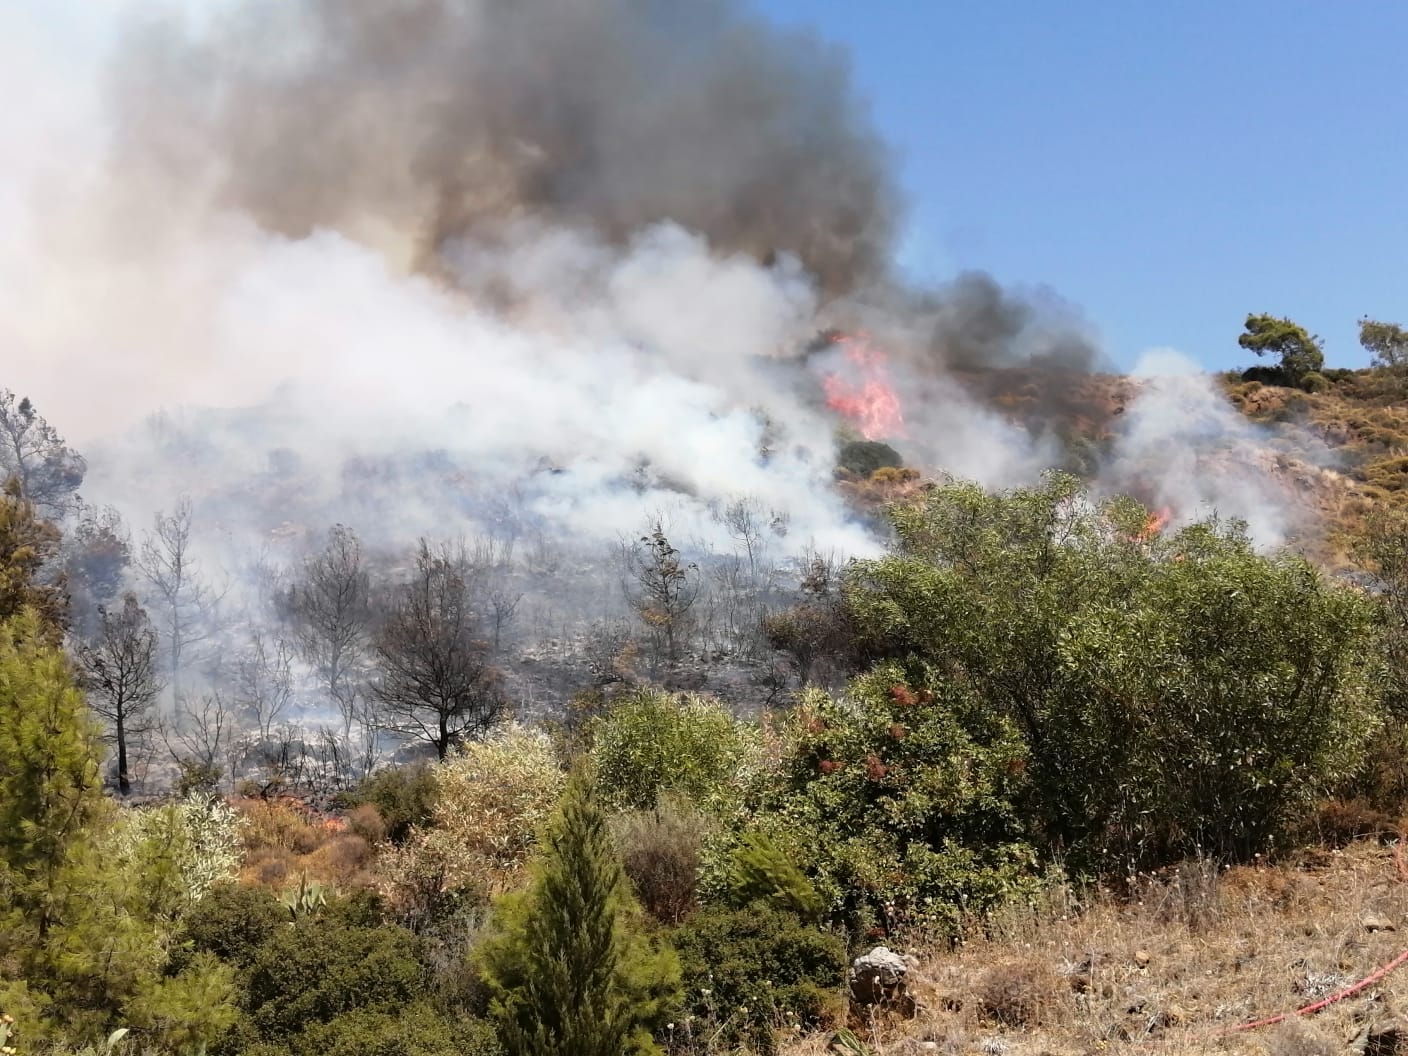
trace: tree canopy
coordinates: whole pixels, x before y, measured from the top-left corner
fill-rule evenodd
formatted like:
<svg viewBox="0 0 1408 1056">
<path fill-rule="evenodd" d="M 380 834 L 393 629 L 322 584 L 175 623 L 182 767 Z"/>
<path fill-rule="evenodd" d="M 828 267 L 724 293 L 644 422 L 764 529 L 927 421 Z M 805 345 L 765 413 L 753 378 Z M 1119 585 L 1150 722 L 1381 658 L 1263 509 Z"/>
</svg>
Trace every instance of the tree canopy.
<svg viewBox="0 0 1408 1056">
<path fill-rule="evenodd" d="M 1297 384 L 1305 374 L 1322 370 L 1324 365 L 1323 341 L 1300 325 L 1287 318 L 1263 314 L 1248 314 L 1244 325 L 1245 331 L 1238 339 L 1238 344 L 1259 356 L 1274 355 L 1279 356 L 1279 367 L 1287 384 Z"/>
<path fill-rule="evenodd" d="M 1361 346 L 1372 354 L 1374 365 L 1389 368 L 1400 368 L 1408 366 L 1408 331 L 1398 324 L 1375 321 L 1366 317 L 1359 320 L 1359 339 Z"/>
<path fill-rule="evenodd" d="M 41 416 L 27 397 L 21 398 L 9 390 L 0 388 L 0 483 L 11 477 L 17 482 L 21 496 L 36 506 L 47 519 L 58 520 L 77 505 L 76 493 L 88 468 L 83 457 L 69 448 L 58 431 Z"/>
</svg>

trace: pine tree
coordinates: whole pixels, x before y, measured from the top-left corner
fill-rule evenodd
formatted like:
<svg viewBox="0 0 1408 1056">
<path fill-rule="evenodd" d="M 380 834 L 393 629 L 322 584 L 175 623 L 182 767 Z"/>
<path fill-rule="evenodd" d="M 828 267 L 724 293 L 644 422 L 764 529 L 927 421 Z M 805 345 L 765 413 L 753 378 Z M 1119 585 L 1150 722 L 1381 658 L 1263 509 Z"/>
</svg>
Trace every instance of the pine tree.
<svg viewBox="0 0 1408 1056">
<path fill-rule="evenodd" d="M 161 845 L 126 859 L 115 853 L 113 811 L 102 794 L 96 730 L 62 652 L 48 641 L 48 628 L 32 609 L 0 624 L 0 990 L 19 1005 L 10 1009 L 26 1038 L 59 1031 L 79 1041 L 104 1037 L 119 1022 L 145 1028 L 159 1042 L 212 1043 L 232 1022 L 234 987 L 229 970 L 208 959 L 172 975 L 168 959 L 173 921 L 156 919 L 153 889 L 179 865 Z"/>
<path fill-rule="evenodd" d="M 66 878 L 103 806 L 94 729 L 81 694 L 74 688 L 64 655 L 46 641 L 48 630 L 31 609 L 11 620 L 0 622 L 0 912 L 11 910 L 42 940 L 64 911 Z"/>
<path fill-rule="evenodd" d="M 43 582 L 40 577 L 41 569 L 59 554 L 60 533 L 55 526 L 39 518 L 31 504 L 22 497 L 18 482 L 0 482 L 0 620 L 6 620 L 19 615 L 27 607 L 37 612 L 45 639 L 55 644 L 61 639 L 66 615 L 67 599 L 62 582 Z"/>
<path fill-rule="evenodd" d="M 678 997 L 679 963 L 671 949 L 654 947 L 643 934 L 640 908 L 630 892 L 603 813 L 596 800 L 590 776 L 580 767 L 573 775 L 547 837 L 546 847 L 528 891 L 501 899 L 496 911 L 495 932 L 485 947 L 485 979 L 493 994 L 492 1011 L 509 1056 L 648 1056 L 659 1051 L 651 1036 Z"/>
</svg>

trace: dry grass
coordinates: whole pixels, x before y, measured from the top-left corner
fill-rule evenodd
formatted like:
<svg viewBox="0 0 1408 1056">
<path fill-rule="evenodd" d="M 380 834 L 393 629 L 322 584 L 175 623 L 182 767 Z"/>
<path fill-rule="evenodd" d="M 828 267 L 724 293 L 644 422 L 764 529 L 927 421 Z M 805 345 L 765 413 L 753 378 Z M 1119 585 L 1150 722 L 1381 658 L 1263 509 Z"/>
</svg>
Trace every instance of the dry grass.
<svg viewBox="0 0 1408 1056">
<path fill-rule="evenodd" d="M 240 877 L 242 882 L 281 891 L 304 874 L 314 881 L 339 891 L 375 886 L 372 845 L 362 832 L 350 832 L 344 819 L 320 816 L 295 801 L 244 799 L 233 802 L 246 821 L 243 831 L 245 855 Z M 364 817 L 361 827 L 365 831 L 371 820 Z"/>
<path fill-rule="evenodd" d="M 921 1052 L 1064 1056 L 1119 1052 L 1161 1053 L 1170 1056 L 1213 1052 L 1291 1056 L 1343 1052 L 1366 1025 L 1408 1010 L 1408 968 L 1309 1018 L 1238 1034 L 1217 1036 L 1225 1028 L 1306 1005 L 1368 976 L 1408 947 L 1408 883 L 1400 879 L 1390 847 L 1364 840 L 1341 851 L 1311 851 L 1295 864 L 1225 870 L 1193 864 L 1141 882 L 1133 902 L 1097 894 L 1088 906 L 1077 906 L 1068 892 L 1056 891 L 1041 908 L 1010 912 L 990 922 L 986 934 L 950 952 L 917 940 L 909 948 L 920 960 L 915 988 L 922 1007 L 915 1019 L 859 1024 L 857 1031 L 878 1054 Z M 791 1056 L 822 1052 L 827 1038 L 810 1038 L 785 1050 Z M 1364 921 L 1374 916 L 1399 930 L 1369 930 Z"/>
</svg>

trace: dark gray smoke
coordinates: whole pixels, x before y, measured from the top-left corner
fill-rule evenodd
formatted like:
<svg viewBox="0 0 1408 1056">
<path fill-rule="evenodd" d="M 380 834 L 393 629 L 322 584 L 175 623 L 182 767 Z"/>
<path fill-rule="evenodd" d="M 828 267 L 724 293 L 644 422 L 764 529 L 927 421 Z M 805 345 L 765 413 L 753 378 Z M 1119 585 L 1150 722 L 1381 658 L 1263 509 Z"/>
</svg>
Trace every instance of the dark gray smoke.
<svg viewBox="0 0 1408 1056">
<path fill-rule="evenodd" d="M 925 289 L 889 282 L 870 287 L 836 309 L 838 328 L 864 328 L 881 337 L 916 373 L 929 374 L 1029 366 L 1081 374 L 1111 368 L 1101 353 L 1096 335 L 1077 309 L 1048 289 L 1024 290 L 1005 287 L 987 273 L 966 270 L 947 283 Z"/>
<path fill-rule="evenodd" d="M 1004 288 L 987 274 L 967 271 L 934 295 L 928 296 L 929 348 L 942 362 L 959 369 L 1014 366 L 1023 363 L 1087 372 L 1102 367 L 1100 351 L 1089 329 L 1072 308 L 1047 290 L 1030 295 Z"/>
<path fill-rule="evenodd" d="M 299 238 L 322 226 L 393 247 L 419 270 L 435 270 L 445 247 L 463 238 L 492 241 L 507 222 L 533 218 L 555 226 L 581 227 L 618 243 L 656 222 L 670 220 L 705 236 L 716 252 L 744 252 L 766 262 L 780 252 L 795 255 L 828 293 L 847 291 L 885 271 L 896 222 L 896 198 L 885 150 L 855 98 L 844 53 L 810 36 L 763 24 L 729 0 L 254 0 L 193 34 L 168 25 L 148 26 L 126 51 L 120 74 L 126 147 L 200 181 L 209 177 L 224 200 L 278 233 Z M 215 172 L 198 172 L 214 158 Z"/>
</svg>

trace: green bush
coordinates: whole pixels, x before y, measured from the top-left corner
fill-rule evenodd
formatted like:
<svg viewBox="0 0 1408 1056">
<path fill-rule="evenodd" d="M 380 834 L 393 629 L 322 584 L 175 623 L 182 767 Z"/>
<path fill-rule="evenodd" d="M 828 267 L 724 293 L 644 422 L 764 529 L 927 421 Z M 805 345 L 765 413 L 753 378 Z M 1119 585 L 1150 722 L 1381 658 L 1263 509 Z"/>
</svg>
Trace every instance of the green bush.
<svg viewBox="0 0 1408 1056">
<path fill-rule="evenodd" d="M 140 981 L 132 998 L 123 1006 L 121 1021 L 169 1050 L 184 1052 L 202 1050 L 219 1041 L 237 1021 L 238 1013 L 234 1005 L 237 990 L 233 968 L 220 962 L 210 953 L 197 954 L 179 974 L 147 978 Z"/>
<path fill-rule="evenodd" d="M 1317 371 L 1310 371 L 1300 377 L 1298 386 L 1307 393 L 1323 393 L 1328 391 L 1333 387 L 1331 381 L 1324 374 Z"/>
<path fill-rule="evenodd" d="M 782 769 L 779 781 L 761 794 L 763 806 L 752 822 L 811 877 L 831 917 L 860 933 L 875 926 L 883 930 L 902 920 L 955 931 L 965 914 L 983 910 L 1036 888 L 1035 856 L 1019 816 L 1018 804 L 1027 789 L 1023 767 L 1027 750 L 1014 726 L 961 685 L 934 680 L 935 690 L 912 689 L 899 666 L 886 665 L 854 681 L 842 701 L 815 690 L 804 695 L 784 726 Z M 711 889 L 728 888 L 741 859 L 736 851 Z"/>
<path fill-rule="evenodd" d="M 932 788 L 936 803 L 974 788 L 966 773 L 992 773 L 982 758 L 1030 775 L 1030 793 L 1022 800 L 1036 836 L 1075 865 L 1116 871 L 1160 865 L 1199 853 L 1243 859 L 1274 845 L 1325 790 L 1359 767 L 1367 737 L 1378 723 L 1379 666 L 1373 609 L 1363 594 L 1329 580 L 1300 558 L 1258 555 L 1241 525 L 1206 521 L 1164 536 L 1147 533 L 1143 508 L 1127 500 L 1095 508 L 1076 481 L 1058 476 L 1039 488 L 992 495 L 973 485 L 952 484 L 893 514 L 899 543 L 894 556 L 855 565 L 847 595 L 864 651 L 874 660 L 892 660 L 908 684 L 943 693 L 946 712 L 991 724 L 935 773 L 953 775 Z"/>
<path fill-rule="evenodd" d="M 574 773 L 551 825 L 529 889 L 498 901 L 491 933 L 479 951 L 491 996 L 490 1015 L 510 1056 L 652 1056 L 660 1051 L 650 1035 L 662 1025 L 678 997 L 679 967 L 673 952 L 648 938 L 627 882 L 587 771 L 580 767 Z"/>
<path fill-rule="evenodd" d="M 842 939 L 801 922 L 795 915 L 757 903 L 744 909 L 708 908 L 700 911 L 672 935 L 682 966 L 687 1014 L 694 1016 L 693 1031 L 718 1031 L 718 1040 L 727 1046 L 748 1045 L 765 1054 L 776 1050 L 775 1028 L 785 1025 L 805 1029 L 824 1028 L 837 1020 L 844 1009 L 842 990 L 847 968 L 846 950 Z"/>
<path fill-rule="evenodd" d="M 247 975 L 247 1006 L 252 1027 L 261 1040 L 287 1040 L 314 1024 L 327 1023 L 352 1010 L 391 1012 L 413 1001 L 421 992 L 423 972 L 417 939 L 402 928 L 386 925 L 377 928 L 344 927 L 315 916 L 284 927 L 260 948 Z"/>
<path fill-rule="evenodd" d="M 718 701 L 687 695 L 676 697 L 658 691 L 642 691 L 620 701 L 594 724 L 592 756 L 604 805 L 613 810 L 652 809 L 661 793 L 671 792 L 704 809 L 724 809 L 737 797 L 738 783 L 756 752 L 757 736 L 746 724 L 736 721 Z"/>
<path fill-rule="evenodd" d="M 245 887 L 227 883 L 216 886 L 185 915 L 178 938 L 178 948 L 194 953 L 207 952 L 242 969 L 253 964 L 261 947 L 290 920 L 288 910 L 267 889 Z"/>
<path fill-rule="evenodd" d="M 296 1037 L 290 1047 L 292 1056 L 499 1056 L 502 1052 L 492 1027 L 482 1020 L 468 1019 L 453 1020 L 440 1014 L 425 1002 L 417 1002 L 403 1009 L 391 1012 L 361 1009 L 341 1015 L 327 1023 L 313 1025 Z"/>
<path fill-rule="evenodd" d="M 879 469 L 887 467 L 903 468 L 904 464 L 902 457 L 891 445 L 882 442 L 866 440 L 855 440 L 843 444 L 838 452 L 837 461 L 838 467 L 863 477 L 868 478 Z"/>
<path fill-rule="evenodd" d="M 423 827 L 432 819 L 436 798 L 435 770 L 431 765 L 423 763 L 380 770 L 363 780 L 357 788 L 338 797 L 338 805 L 349 810 L 367 803 L 376 808 L 385 827 L 385 836 L 397 844 L 405 840 L 413 827 Z"/>
<path fill-rule="evenodd" d="M 751 832 L 746 835 L 732 853 L 724 880 L 726 897 L 730 903 L 739 908 L 760 902 L 791 912 L 806 920 L 814 921 L 820 917 L 825 907 L 820 896 L 795 863 L 763 833 Z"/>
</svg>

